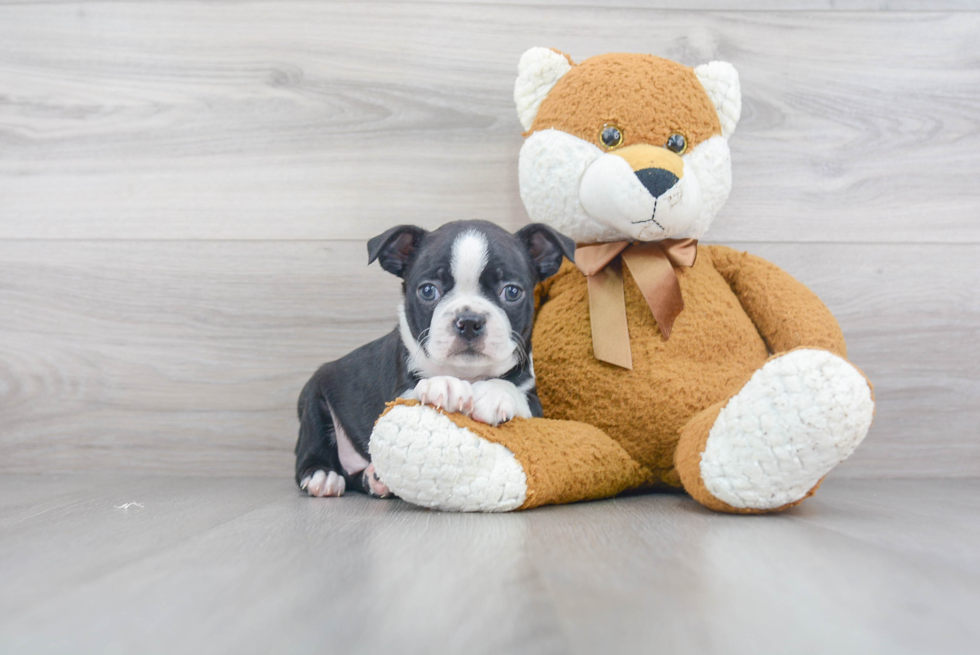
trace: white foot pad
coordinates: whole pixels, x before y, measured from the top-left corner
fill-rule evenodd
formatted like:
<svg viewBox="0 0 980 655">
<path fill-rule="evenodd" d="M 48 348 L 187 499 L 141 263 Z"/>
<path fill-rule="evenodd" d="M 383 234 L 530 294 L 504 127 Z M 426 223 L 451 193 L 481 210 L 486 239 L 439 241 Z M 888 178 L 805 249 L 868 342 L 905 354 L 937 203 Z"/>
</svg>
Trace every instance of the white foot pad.
<svg viewBox="0 0 980 655">
<path fill-rule="evenodd" d="M 320 497 L 338 497 L 344 495 L 346 488 L 346 482 L 344 478 L 333 471 L 326 472 L 323 470 L 318 470 L 310 476 L 305 477 L 301 482 L 300 487 L 308 492 L 309 496 Z"/>
<path fill-rule="evenodd" d="M 414 390 L 414 397 L 422 403 L 443 409 L 449 413 L 458 412 L 468 414 L 473 409 L 474 393 L 472 385 L 467 381 L 448 376 L 437 376 L 420 380 Z"/>
<path fill-rule="evenodd" d="M 869 385 L 863 376 L 847 361 L 826 351 L 801 349 L 772 360 L 763 366 L 722 410 L 712 427 L 700 463 L 701 475 L 708 491 L 718 499 L 736 508 L 773 509 L 801 499 L 828 472 L 852 453 L 867 433 L 873 418 L 874 406 Z"/>
<path fill-rule="evenodd" d="M 387 498 L 391 496 L 391 491 L 381 482 L 373 464 L 371 464 L 362 472 L 363 486 L 366 493 L 377 498 Z"/>
<path fill-rule="evenodd" d="M 501 512 L 515 509 L 525 503 L 527 490 L 526 476 L 521 465 L 506 447 L 485 440 L 466 429 L 458 426 L 443 414 L 428 406 L 396 406 L 378 421 L 370 440 L 370 450 L 372 461 L 381 480 L 394 494 L 413 504 L 446 511 L 465 511 Z"/>
</svg>

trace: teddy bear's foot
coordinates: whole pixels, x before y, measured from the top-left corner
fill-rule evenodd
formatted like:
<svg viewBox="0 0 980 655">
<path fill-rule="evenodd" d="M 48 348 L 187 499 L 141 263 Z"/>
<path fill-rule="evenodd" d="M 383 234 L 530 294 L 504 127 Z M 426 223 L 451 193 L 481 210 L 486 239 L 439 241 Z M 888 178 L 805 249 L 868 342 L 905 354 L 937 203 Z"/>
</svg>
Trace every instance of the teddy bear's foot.
<svg viewBox="0 0 980 655">
<path fill-rule="evenodd" d="M 370 451 L 376 470 L 386 486 L 401 499 L 421 506 L 449 511 L 469 511 L 498 512 L 514 510 L 526 501 L 527 481 L 523 468 L 512 453 L 502 445 L 490 442 L 453 422 L 447 415 L 429 406 L 401 404 L 393 407 L 379 419 L 370 441 Z"/>
<path fill-rule="evenodd" d="M 675 460 L 684 486 L 693 497 L 712 509 L 736 512 L 772 511 L 794 505 L 811 495 L 825 475 L 854 451 L 869 430 L 874 412 L 872 389 L 863 374 L 845 360 L 827 351 L 811 349 L 798 349 L 769 360 L 736 395 L 696 416 L 683 431 Z"/>
<path fill-rule="evenodd" d="M 608 497 L 649 482 L 652 475 L 630 457 L 624 449 L 599 429 L 583 423 L 536 418 L 528 419 L 517 418 L 495 427 L 461 414 L 447 414 L 436 408 L 401 399 L 390 406 L 376 424 L 369 446 L 372 460 L 381 481 L 394 493 L 408 502 L 439 510 L 497 512 Z"/>
</svg>

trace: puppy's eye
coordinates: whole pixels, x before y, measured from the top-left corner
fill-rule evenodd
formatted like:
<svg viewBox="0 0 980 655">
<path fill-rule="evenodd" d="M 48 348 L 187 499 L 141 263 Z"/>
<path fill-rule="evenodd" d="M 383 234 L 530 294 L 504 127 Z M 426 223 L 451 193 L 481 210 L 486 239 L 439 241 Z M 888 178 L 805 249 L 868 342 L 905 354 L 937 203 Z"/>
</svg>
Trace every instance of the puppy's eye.
<svg viewBox="0 0 980 655">
<path fill-rule="evenodd" d="M 507 285 L 501 290 L 500 295 L 501 299 L 506 302 L 513 303 L 517 302 L 523 298 L 525 292 L 521 288 L 515 285 Z"/>
<path fill-rule="evenodd" d="M 417 292 L 420 299 L 426 302 L 432 302 L 438 299 L 441 295 L 439 288 L 435 285 L 431 283 L 426 283 L 419 286 Z"/>
<path fill-rule="evenodd" d="M 621 145 L 624 139 L 624 137 L 620 129 L 612 125 L 605 125 L 600 132 L 599 137 L 602 144 L 608 149 L 613 149 Z"/>
<path fill-rule="evenodd" d="M 681 133 L 673 133 L 668 138 L 664 146 L 669 150 L 677 154 L 683 154 L 687 148 L 686 138 Z"/>
</svg>

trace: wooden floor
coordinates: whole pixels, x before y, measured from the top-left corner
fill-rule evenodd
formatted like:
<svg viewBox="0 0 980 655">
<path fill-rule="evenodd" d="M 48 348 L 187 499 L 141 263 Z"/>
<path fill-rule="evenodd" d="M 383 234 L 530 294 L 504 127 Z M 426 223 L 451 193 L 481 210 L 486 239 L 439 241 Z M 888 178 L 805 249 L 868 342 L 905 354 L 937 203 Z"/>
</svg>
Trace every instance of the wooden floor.
<svg viewBox="0 0 980 655">
<path fill-rule="evenodd" d="M 683 495 L 641 496 L 506 515 L 450 515 L 421 510 L 395 500 L 305 498 L 285 479 L 132 477 L 91 475 L 0 476 L 0 652 L 5 653 L 425 653 L 975 653 L 980 631 L 980 480 L 916 481 L 831 479 L 813 500 L 780 516 L 736 517 L 707 513 Z"/>
</svg>

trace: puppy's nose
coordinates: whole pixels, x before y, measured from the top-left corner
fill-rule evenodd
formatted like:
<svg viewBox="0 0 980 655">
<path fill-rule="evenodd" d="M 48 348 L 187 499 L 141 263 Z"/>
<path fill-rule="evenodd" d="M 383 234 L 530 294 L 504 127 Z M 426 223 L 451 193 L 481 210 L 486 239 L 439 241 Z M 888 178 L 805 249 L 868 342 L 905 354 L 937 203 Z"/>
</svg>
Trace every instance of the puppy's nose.
<svg viewBox="0 0 980 655">
<path fill-rule="evenodd" d="M 458 334 L 463 338 L 469 340 L 475 339 L 482 336 L 485 324 L 484 316 L 472 313 L 457 314 L 457 316 L 454 322 L 454 326 Z"/>
<path fill-rule="evenodd" d="M 668 170 L 657 168 L 648 168 L 635 171 L 635 175 L 654 198 L 658 198 L 675 185 L 678 181 L 678 177 Z"/>
</svg>

